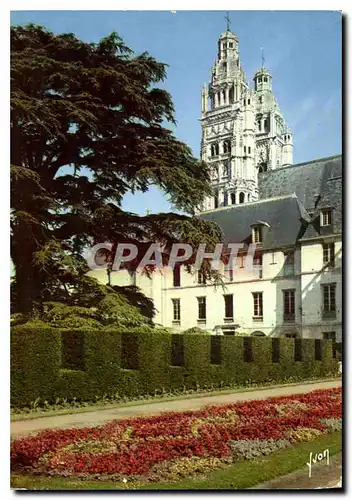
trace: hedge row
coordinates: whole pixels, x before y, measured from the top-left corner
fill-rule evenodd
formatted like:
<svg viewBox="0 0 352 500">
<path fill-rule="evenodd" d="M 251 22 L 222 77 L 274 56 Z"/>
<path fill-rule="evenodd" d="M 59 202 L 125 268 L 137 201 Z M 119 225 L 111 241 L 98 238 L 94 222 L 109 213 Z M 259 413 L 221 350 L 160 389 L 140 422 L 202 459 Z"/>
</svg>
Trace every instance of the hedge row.
<svg viewBox="0 0 352 500">
<path fill-rule="evenodd" d="M 202 388 L 251 382 L 260 383 L 271 380 L 282 381 L 289 378 L 302 379 L 318 376 L 324 376 L 339 372 L 335 349 L 332 341 L 308 339 L 298 340 L 288 338 L 272 339 L 256 337 L 246 338 L 228 336 L 190 335 L 173 335 L 158 332 L 141 334 L 117 331 L 74 331 L 51 329 L 28 329 L 17 327 L 11 331 L 11 402 L 13 406 L 24 406 L 37 399 L 54 402 L 58 397 L 88 401 L 104 395 L 136 396 L 155 393 L 164 390 Z"/>
</svg>

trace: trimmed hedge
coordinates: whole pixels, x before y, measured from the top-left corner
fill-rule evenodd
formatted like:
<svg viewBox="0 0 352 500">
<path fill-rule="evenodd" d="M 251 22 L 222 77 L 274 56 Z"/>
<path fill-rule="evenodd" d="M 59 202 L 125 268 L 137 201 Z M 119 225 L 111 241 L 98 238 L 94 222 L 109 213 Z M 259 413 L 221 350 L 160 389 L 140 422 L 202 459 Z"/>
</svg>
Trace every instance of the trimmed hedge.
<svg viewBox="0 0 352 500">
<path fill-rule="evenodd" d="M 39 398 L 43 401 L 54 402 L 59 397 L 69 400 L 88 401 L 107 396 L 136 396 L 159 393 L 163 391 L 216 387 L 273 381 L 281 382 L 290 378 L 301 380 L 338 373 L 338 359 L 334 358 L 333 343 L 328 340 L 302 339 L 299 343 L 289 338 L 272 339 L 256 337 L 244 338 L 233 336 L 189 335 L 171 335 L 165 332 L 143 333 L 137 329 L 130 332 L 120 330 L 92 331 L 14 327 L 11 332 L 11 405 L 19 407 L 27 405 Z M 300 346 L 301 361 L 294 361 L 297 353 Z"/>
</svg>

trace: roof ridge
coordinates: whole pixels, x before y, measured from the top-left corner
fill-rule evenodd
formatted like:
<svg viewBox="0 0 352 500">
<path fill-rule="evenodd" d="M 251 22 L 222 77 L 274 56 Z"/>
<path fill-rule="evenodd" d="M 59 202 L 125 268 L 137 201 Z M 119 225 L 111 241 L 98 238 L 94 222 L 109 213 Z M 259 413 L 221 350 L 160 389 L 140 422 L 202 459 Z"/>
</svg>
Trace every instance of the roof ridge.
<svg viewBox="0 0 352 500">
<path fill-rule="evenodd" d="M 271 174 L 274 172 L 285 170 L 301 166 L 309 165 L 313 163 L 318 163 L 336 158 L 341 157 L 342 159 L 342 154 L 336 154 L 338 155 L 334 155 L 327 157 L 315 159 L 305 162 L 300 162 L 302 163 L 295 164 L 288 166 L 270 170 L 266 172 L 263 173 L 267 174 Z"/>
<path fill-rule="evenodd" d="M 229 210 L 235 208 L 244 207 L 261 203 L 265 203 L 282 199 L 294 198 L 298 199 L 296 193 L 292 193 L 288 195 L 283 195 L 269 198 L 261 199 L 255 201 L 242 203 L 242 204 L 229 205 L 205 211 L 203 211 L 198 215 L 206 214 L 204 213 L 209 213 L 218 212 L 224 210 Z"/>
</svg>

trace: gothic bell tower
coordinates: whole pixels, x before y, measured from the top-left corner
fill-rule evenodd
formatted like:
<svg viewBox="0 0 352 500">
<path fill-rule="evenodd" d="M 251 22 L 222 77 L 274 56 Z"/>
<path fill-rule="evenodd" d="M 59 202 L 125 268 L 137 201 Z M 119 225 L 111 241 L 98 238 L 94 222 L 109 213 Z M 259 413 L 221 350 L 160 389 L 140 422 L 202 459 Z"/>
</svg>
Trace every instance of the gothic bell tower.
<svg viewBox="0 0 352 500">
<path fill-rule="evenodd" d="M 208 86 L 204 85 L 202 92 L 202 133 L 201 156 L 204 161 L 208 163 L 211 169 L 213 196 L 206 200 L 203 209 L 209 210 L 223 206 L 257 200 L 258 195 L 256 170 L 254 164 L 255 142 L 255 109 L 254 94 L 249 89 L 245 74 L 240 61 L 238 38 L 230 31 L 228 22 L 227 30 L 219 37 L 217 58 L 212 69 L 211 80 Z"/>
<path fill-rule="evenodd" d="M 253 79 L 254 87 L 250 90 L 240 59 L 238 38 L 229 28 L 230 21 L 227 15 L 227 30 L 219 36 L 217 58 L 211 71 L 211 81 L 202 87 L 201 104 L 202 113 L 201 122 L 202 131 L 201 148 L 201 158 L 209 165 L 211 173 L 212 195 L 205 200 L 202 210 L 210 210 L 229 205 L 251 202 L 258 199 L 258 176 L 261 172 L 292 164 L 292 134 L 283 118 L 272 90 L 272 76 L 264 66 L 264 56 L 261 68 L 257 71 Z"/>
</svg>

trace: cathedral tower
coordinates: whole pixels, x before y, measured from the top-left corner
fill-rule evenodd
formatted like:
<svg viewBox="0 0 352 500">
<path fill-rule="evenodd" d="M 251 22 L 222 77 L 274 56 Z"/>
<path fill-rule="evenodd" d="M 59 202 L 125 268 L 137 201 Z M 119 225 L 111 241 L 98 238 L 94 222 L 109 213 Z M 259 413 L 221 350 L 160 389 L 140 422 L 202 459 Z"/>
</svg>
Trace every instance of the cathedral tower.
<svg viewBox="0 0 352 500">
<path fill-rule="evenodd" d="M 229 30 L 229 19 L 227 30 L 219 37 L 217 58 L 213 66 L 209 85 L 204 84 L 201 97 L 202 119 L 201 159 L 210 165 L 213 191 L 213 195 L 206 199 L 202 210 L 209 210 L 223 206 L 258 200 L 258 173 L 292 164 L 292 136 L 282 116 L 272 90 L 272 75 L 263 65 L 254 75 L 254 88 L 250 90 L 240 59 L 238 38 Z"/>
</svg>

